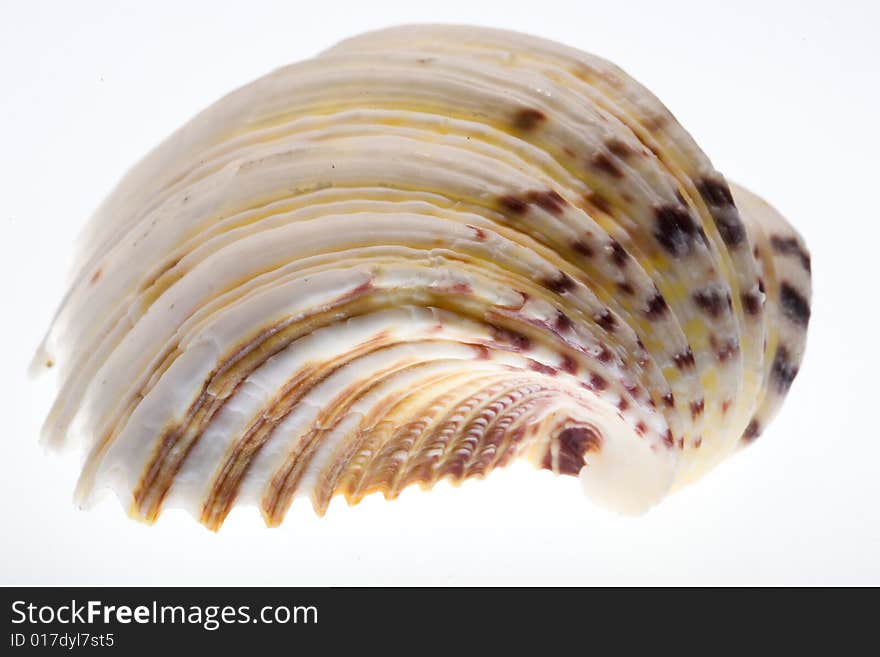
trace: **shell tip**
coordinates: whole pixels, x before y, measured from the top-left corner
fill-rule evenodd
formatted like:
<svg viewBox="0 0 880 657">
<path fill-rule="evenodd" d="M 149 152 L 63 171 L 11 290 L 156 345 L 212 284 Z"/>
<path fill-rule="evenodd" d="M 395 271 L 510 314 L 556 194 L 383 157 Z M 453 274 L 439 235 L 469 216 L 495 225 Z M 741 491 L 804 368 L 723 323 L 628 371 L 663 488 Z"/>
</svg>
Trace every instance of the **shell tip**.
<svg viewBox="0 0 880 657">
<path fill-rule="evenodd" d="M 28 367 L 27 372 L 29 378 L 34 379 L 38 377 L 55 366 L 55 360 L 46 348 L 44 344 L 41 344 L 36 351 Z"/>
</svg>

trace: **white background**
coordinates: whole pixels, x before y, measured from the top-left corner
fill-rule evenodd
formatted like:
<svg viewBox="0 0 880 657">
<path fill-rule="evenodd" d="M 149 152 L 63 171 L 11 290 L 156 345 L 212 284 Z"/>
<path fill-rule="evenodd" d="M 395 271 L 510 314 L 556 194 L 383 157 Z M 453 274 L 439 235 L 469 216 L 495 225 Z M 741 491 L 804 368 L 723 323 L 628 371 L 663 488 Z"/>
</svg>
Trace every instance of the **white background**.
<svg viewBox="0 0 880 657">
<path fill-rule="evenodd" d="M 880 389 L 878 177 L 880 90 L 879 11 L 876 2 L 550 2 L 294 2 L 4 2 L 0 11 L 0 299 L 0 399 L 3 421 L 0 460 L 0 584 L 275 584 L 298 585 L 461 583 L 880 584 Z M 689 129 L 720 170 L 771 200 L 801 230 L 813 252 L 814 304 L 807 358 L 782 413 L 755 446 L 640 519 L 618 517 L 589 506 L 574 480 L 520 466 L 457 489 L 442 485 L 429 494 L 410 489 L 394 504 L 376 496 L 351 509 L 337 499 L 324 519 L 316 519 L 306 502 L 295 503 L 282 529 L 267 531 L 255 509 L 238 509 L 216 535 L 181 513 L 167 512 L 153 528 L 129 521 L 113 497 L 91 512 L 78 511 L 70 501 L 78 463 L 42 452 L 36 437 L 51 392 L 25 378 L 26 366 L 64 291 L 73 240 L 80 226 L 129 165 L 185 120 L 221 95 L 282 64 L 311 56 L 340 39 L 370 28 L 415 21 L 468 22 L 533 32 L 610 58 L 652 89 Z"/>
</svg>

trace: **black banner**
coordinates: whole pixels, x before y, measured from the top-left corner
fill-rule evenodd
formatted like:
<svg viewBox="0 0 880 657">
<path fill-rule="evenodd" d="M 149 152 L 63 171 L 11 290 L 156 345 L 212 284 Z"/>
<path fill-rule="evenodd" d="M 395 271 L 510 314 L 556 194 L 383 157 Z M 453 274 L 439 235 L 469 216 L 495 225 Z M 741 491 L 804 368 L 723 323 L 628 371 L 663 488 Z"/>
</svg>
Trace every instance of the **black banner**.
<svg viewBox="0 0 880 657">
<path fill-rule="evenodd" d="M 764 650 L 775 636 L 787 648 L 807 638 L 815 649 L 824 633 L 840 648 L 871 627 L 867 608 L 821 602 L 799 591 L 599 589 L 448 589 L 190 588 L 11 588 L 2 589 L 4 627 L 0 655 L 104 652 L 126 655 L 162 651 L 180 655 L 184 650 L 269 650 L 271 654 L 294 654 L 311 648 L 334 654 L 353 649 L 381 655 L 440 651 L 469 653 L 478 646 L 532 648 L 544 655 L 548 647 L 579 649 L 612 645 L 625 654 L 640 645 L 671 646 L 680 641 L 672 638 L 683 632 L 691 638 L 720 639 L 728 650 L 738 644 L 748 648 L 758 637 Z"/>
</svg>

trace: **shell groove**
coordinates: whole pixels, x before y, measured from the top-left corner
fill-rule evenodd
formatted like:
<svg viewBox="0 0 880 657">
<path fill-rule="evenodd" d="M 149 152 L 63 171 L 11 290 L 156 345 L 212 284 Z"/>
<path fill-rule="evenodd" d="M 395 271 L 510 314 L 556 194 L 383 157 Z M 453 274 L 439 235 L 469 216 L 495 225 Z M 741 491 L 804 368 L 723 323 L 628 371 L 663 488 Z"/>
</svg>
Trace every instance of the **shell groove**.
<svg viewBox="0 0 880 657">
<path fill-rule="evenodd" d="M 528 35 L 471 27 L 408 26 L 355 36 L 311 60 L 282 68 L 223 98 L 177 131 L 129 172 L 87 225 L 79 245 L 75 278 L 34 362 L 56 368 L 60 387 L 43 432 L 49 445 L 79 444 L 87 456 L 76 494 L 85 504 L 101 489 L 112 487 L 135 518 L 153 522 L 166 506 L 182 506 L 216 530 L 235 504 L 257 504 L 269 526 L 279 524 L 295 497 L 308 496 L 320 514 L 337 493 L 354 502 L 375 491 L 394 498 L 407 485 L 481 477 L 517 458 L 580 480 L 587 495 L 616 511 L 640 513 L 757 437 L 775 414 L 800 366 L 810 312 L 810 258 L 802 239 L 777 212 L 745 190 L 729 185 L 660 101 L 621 70 L 594 56 Z"/>
</svg>

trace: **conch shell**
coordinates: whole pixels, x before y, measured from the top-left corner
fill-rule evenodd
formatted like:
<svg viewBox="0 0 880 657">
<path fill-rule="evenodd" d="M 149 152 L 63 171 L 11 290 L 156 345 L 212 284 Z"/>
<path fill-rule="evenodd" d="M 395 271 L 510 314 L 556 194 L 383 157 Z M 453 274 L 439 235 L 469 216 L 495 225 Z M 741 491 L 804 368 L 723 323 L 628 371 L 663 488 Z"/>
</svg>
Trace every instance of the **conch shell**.
<svg viewBox="0 0 880 657">
<path fill-rule="evenodd" d="M 481 477 L 519 457 L 559 474 L 578 475 L 588 496 L 617 511 L 639 514 L 758 436 L 777 410 L 801 362 L 810 310 L 810 259 L 802 240 L 777 212 L 744 190 L 730 186 L 665 107 L 647 90 L 603 59 L 532 36 L 472 27 L 408 26 L 352 37 L 317 57 L 276 71 L 223 98 L 182 127 L 129 172 L 91 220 L 80 241 L 75 279 L 34 362 L 57 370 L 60 390 L 44 427 L 46 443 L 80 445 L 87 456 L 76 495 L 83 504 L 110 486 L 138 520 L 154 521 L 165 506 L 185 507 L 209 528 L 218 528 L 235 504 L 257 504 L 268 525 L 278 525 L 295 497 L 307 494 L 319 514 L 339 492 L 351 503 L 376 490 L 393 499 L 408 484 Z"/>
</svg>

